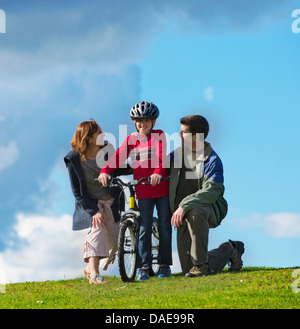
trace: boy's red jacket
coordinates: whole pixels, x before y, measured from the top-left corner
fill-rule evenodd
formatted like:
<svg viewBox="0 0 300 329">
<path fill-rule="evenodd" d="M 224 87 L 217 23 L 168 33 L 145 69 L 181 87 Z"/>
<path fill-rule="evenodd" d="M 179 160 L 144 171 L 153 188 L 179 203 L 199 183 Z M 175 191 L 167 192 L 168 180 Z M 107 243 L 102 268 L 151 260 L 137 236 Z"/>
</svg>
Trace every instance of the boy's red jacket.
<svg viewBox="0 0 300 329">
<path fill-rule="evenodd" d="M 134 179 L 138 180 L 143 177 L 148 177 L 155 173 L 160 175 L 163 177 L 169 177 L 165 167 L 166 153 L 166 140 L 164 132 L 161 130 L 154 130 L 147 136 L 142 134 L 134 133 L 128 136 L 123 143 L 118 149 L 109 159 L 104 167 L 102 168 L 101 173 L 105 173 L 110 174 L 114 169 L 118 168 L 130 157 L 133 170 L 133 175 Z M 147 198 L 156 198 L 168 195 L 169 191 L 169 183 L 166 181 L 161 181 L 161 183 L 155 186 L 139 184 L 136 188 L 136 194 L 138 199 Z"/>
</svg>

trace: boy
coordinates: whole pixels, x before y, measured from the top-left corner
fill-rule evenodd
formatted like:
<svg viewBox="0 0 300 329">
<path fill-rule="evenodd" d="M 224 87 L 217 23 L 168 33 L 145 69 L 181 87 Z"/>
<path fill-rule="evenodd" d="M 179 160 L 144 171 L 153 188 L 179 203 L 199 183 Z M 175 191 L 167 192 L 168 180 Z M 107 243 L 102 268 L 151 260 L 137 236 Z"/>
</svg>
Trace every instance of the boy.
<svg viewBox="0 0 300 329">
<path fill-rule="evenodd" d="M 149 270 L 151 266 L 151 240 L 153 211 L 155 205 L 157 210 L 159 221 L 158 225 L 160 240 L 159 246 L 160 266 L 158 277 L 167 277 L 171 276 L 170 264 L 172 266 L 171 235 L 171 216 L 168 197 L 169 191 L 168 181 L 161 181 L 161 177 L 168 177 L 168 173 L 164 166 L 166 155 L 166 142 L 163 130 L 153 130 L 154 126 L 159 113 L 157 106 L 152 103 L 144 101 L 135 105 L 131 108 L 130 115 L 131 119 L 135 122 L 137 132 L 128 136 L 116 152 L 108 161 L 105 167 L 102 169 L 98 179 L 106 187 L 110 172 L 121 166 L 130 155 L 132 162 L 134 179 L 138 180 L 143 177 L 151 177 L 151 185 L 140 185 L 136 186 L 136 192 L 141 218 L 140 236 L 139 245 L 138 280 L 145 280 L 149 279 Z"/>
</svg>

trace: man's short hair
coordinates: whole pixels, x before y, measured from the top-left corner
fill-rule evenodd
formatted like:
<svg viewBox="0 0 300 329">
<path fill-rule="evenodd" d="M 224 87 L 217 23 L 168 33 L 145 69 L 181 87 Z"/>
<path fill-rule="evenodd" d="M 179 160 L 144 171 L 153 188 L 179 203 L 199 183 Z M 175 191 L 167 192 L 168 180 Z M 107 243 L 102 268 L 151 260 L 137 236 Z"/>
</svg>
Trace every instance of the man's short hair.
<svg viewBox="0 0 300 329">
<path fill-rule="evenodd" d="M 180 119 L 180 123 L 189 127 L 189 132 L 193 134 L 193 135 L 197 133 L 202 133 L 204 134 L 204 138 L 205 140 L 207 136 L 209 131 L 209 126 L 208 122 L 203 116 L 199 115 L 190 115 Z"/>
</svg>

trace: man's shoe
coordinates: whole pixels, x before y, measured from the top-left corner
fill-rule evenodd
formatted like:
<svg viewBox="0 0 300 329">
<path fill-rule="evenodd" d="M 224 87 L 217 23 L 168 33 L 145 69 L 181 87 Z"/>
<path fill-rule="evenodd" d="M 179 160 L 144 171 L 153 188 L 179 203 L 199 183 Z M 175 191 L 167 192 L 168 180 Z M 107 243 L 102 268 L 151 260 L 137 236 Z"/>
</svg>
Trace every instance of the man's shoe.
<svg viewBox="0 0 300 329">
<path fill-rule="evenodd" d="M 235 241 L 229 240 L 229 241 L 232 245 L 234 249 L 233 254 L 229 260 L 230 264 L 229 271 L 235 272 L 233 271 L 238 271 L 242 268 L 243 264 L 242 258 L 241 258 L 245 250 L 244 245 L 244 243 L 240 241 Z"/>
<path fill-rule="evenodd" d="M 206 276 L 212 274 L 209 268 L 208 264 L 204 264 L 202 265 L 195 265 L 191 268 L 189 272 L 185 274 L 185 277 L 191 278 L 193 277 L 197 277 Z"/>
<path fill-rule="evenodd" d="M 139 268 L 137 271 L 137 280 L 145 280 L 149 279 L 149 269 L 143 268 Z"/>
<path fill-rule="evenodd" d="M 158 274 L 158 278 L 170 277 L 171 275 L 171 271 L 170 266 L 166 266 L 162 265 L 163 266 L 160 266 Z"/>
</svg>

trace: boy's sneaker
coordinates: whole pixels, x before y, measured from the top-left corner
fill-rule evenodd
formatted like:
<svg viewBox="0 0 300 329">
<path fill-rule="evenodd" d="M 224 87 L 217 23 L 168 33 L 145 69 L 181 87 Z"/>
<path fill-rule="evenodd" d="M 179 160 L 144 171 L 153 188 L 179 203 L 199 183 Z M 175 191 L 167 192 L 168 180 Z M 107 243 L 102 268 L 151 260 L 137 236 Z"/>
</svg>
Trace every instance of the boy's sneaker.
<svg viewBox="0 0 300 329">
<path fill-rule="evenodd" d="M 149 269 L 147 268 L 138 268 L 137 273 L 137 280 L 145 280 L 149 279 Z"/>
<path fill-rule="evenodd" d="M 171 271 L 170 266 L 166 266 L 162 265 L 163 266 L 160 266 L 158 274 L 158 278 L 170 277 L 171 275 Z"/>
<path fill-rule="evenodd" d="M 232 245 L 234 249 L 234 251 L 230 259 L 229 260 L 230 264 L 229 271 L 235 272 L 233 271 L 238 271 L 242 268 L 243 264 L 242 258 L 241 258 L 245 250 L 244 245 L 244 243 L 240 241 L 235 241 L 229 240 L 229 241 Z"/>
</svg>

